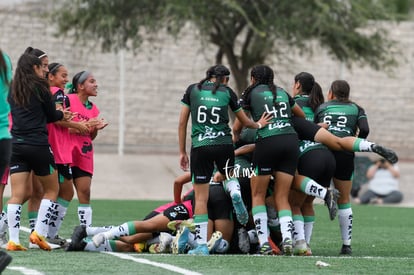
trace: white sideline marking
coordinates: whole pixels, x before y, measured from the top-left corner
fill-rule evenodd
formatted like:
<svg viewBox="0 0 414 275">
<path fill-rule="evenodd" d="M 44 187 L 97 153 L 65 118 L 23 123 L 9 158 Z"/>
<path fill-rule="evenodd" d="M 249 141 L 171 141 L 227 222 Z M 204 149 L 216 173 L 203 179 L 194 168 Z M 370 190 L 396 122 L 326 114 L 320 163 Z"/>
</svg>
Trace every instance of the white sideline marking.
<svg viewBox="0 0 414 275">
<path fill-rule="evenodd" d="M 150 261 L 146 259 L 138 258 L 125 254 L 120 253 L 108 252 L 101 252 L 104 253 L 109 254 L 116 257 L 123 259 L 129 260 L 140 263 L 145 264 L 151 265 L 157 267 L 158 267 L 171 271 L 186 275 L 201 275 L 201 273 L 196 272 L 185 269 L 175 266 L 169 264 L 161 263 Z"/>
<path fill-rule="evenodd" d="M 26 232 L 26 233 L 30 233 L 32 231 L 28 228 L 23 226 L 20 226 L 20 230 Z"/>
<path fill-rule="evenodd" d="M 10 266 L 12 267 L 7 267 L 7 269 L 12 270 L 19 271 L 23 274 L 28 275 L 44 275 L 45 273 L 40 272 L 36 270 L 30 269 L 24 267 L 14 266 Z"/>
</svg>

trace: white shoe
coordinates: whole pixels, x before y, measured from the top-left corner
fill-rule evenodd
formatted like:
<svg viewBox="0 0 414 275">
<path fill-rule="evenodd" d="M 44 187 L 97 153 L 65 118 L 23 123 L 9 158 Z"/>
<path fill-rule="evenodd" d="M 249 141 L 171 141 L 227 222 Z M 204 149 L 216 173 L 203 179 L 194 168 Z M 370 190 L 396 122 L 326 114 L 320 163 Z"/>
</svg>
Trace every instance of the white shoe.
<svg viewBox="0 0 414 275">
<path fill-rule="evenodd" d="M 306 241 L 303 239 L 301 240 L 297 240 L 294 245 L 293 250 L 293 254 L 297 256 L 306 256 L 308 250 Z"/>
<path fill-rule="evenodd" d="M 105 243 L 106 238 L 107 239 L 104 233 L 99 233 L 97 234 L 92 237 L 92 241 L 96 248 L 97 248 L 104 243 Z"/>
<path fill-rule="evenodd" d="M 173 239 L 171 235 L 170 234 L 165 232 L 161 232 L 159 236 L 159 242 L 158 249 L 158 253 L 165 253 L 170 252 L 171 248 L 171 244 Z"/>
<path fill-rule="evenodd" d="M 208 250 L 210 254 L 214 253 L 215 250 L 221 241 L 222 239 L 222 233 L 219 231 L 214 231 L 210 239 L 207 243 Z"/>
</svg>

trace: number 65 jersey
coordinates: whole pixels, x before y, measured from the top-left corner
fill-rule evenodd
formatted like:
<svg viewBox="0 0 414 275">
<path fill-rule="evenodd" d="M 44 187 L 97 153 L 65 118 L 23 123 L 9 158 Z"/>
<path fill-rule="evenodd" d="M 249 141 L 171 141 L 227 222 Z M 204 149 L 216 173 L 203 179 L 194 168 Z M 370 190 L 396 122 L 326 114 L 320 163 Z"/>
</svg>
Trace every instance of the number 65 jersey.
<svg viewBox="0 0 414 275">
<path fill-rule="evenodd" d="M 207 81 L 202 84 L 201 89 L 197 88 L 197 84 L 193 84 L 188 87 L 181 101 L 182 104 L 190 108 L 192 123 L 192 133 L 191 135 L 193 148 L 204 146 L 228 144 L 232 144 L 231 130 L 228 124 L 229 122 L 229 116 L 228 112 L 230 108 L 234 113 L 242 110 L 238 102 L 238 98 L 232 89 L 222 83 L 213 94 L 212 90 L 213 90 L 215 83 Z"/>
</svg>

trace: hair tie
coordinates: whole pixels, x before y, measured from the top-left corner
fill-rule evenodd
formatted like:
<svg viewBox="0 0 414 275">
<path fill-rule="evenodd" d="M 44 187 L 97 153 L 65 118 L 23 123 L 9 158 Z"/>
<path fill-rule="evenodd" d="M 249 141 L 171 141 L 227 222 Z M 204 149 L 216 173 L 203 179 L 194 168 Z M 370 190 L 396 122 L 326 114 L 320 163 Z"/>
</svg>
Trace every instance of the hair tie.
<svg viewBox="0 0 414 275">
<path fill-rule="evenodd" d="M 80 75 L 78 79 L 77 84 L 81 83 L 79 84 L 81 84 L 89 77 L 90 73 L 91 72 L 85 71 L 83 71 Z"/>
</svg>

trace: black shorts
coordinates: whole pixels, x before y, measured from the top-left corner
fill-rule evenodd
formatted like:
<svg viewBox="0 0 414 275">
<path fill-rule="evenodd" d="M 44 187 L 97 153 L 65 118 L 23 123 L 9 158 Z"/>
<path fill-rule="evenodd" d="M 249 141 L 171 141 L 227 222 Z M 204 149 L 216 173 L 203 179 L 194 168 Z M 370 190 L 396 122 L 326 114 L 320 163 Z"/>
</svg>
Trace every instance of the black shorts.
<svg viewBox="0 0 414 275">
<path fill-rule="evenodd" d="M 56 166 L 53 154 L 51 149 L 49 145 L 40 146 L 14 143 L 12 147 L 12 154 L 10 164 L 10 174 L 22 172 L 29 172 L 33 170 L 35 175 L 40 176 L 45 176 L 50 175 L 56 170 Z"/>
<path fill-rule="evenodd" d="M 177 220 L 186 220 L 190 218 L 189 211 L 185 206 L 186 205 L 179 203 L 181 204 L 174 205 L 169 207 L 163 211 L 163 215 L 169 219 L 170 221 Z"/>
<path fill-rule="evenodd" d="M 230 196 L 226 193 L 222 184 L 215 183 L 210 185 L 209 190 L 209 197 L 207 206 L 208 210 L 208 218 L 213 221 L 220 219 L 232 219 L 232 215 L 233 207 L 232 202 Z"/>
<path fill-rule="evenodd" d="M 58 172 L 58 175 L 59 183 L 63 183 L 64 179 L 70 180 L 73 178 L 72 174 L 72 170 L 69 164 L 56 164 Z"/>
<path fill-rule="evenodd" d="M 234 149 L 232 144 L 226 144 L 224 145 L 204 146 L 191 149 L 191 156 L 190 165 L 191 175 L 194 183 L 209 183 L 213 174 L 214 169 L 216 164 L 218 171 L 225 175 L 226 171 L 225 172 L 226 167 L 231 168 L 234 166 Z"/>
<path fill-rule="evenodd" d="M 343 181 L 352 180 L 353 175 L 354 171 L 354 160 L 355 154 L 354 152 L 342 151 L 332 151 L 336 161 L 336 169 L 334 175 L 335 178 Z"/>
<path fill-rule="evenodd" d="M 299 158 L 298 167 L 298 174 L 308 177 L 312 179 L 321 185 L 325 187 L 329 187 L 336 168 L 336 162 L 334 156 L 330 150 L 321 148 L 308 151 Z"/>
<path fill-rule="evenodd" d="M 297 133 L 300 140 L 305 140 L 314 141 L 314 137 L 321 127 L 321 126 L 309 121 L 304 118 L 296 117 L 292 117 L 292 123 L 294 128 Z"/>
<path fill-rule="evenodd" d="M 290 134 L 288 135 L 283 135 L 273 136 L 257 140 L 252 162 L 253 162 L 253 167 L 256 172 L 256 175 L 270 175 L 277 171 L 283 172 L 291 175 L 295 175 L 299 153 L 299 142 L 296 134 Z"/>
<path fill-rule="evenodd" d="M 83 170 L 82 171 L 79 167 L 73 166 L 72 168 L 71 166 L 73 180 L 74 179 L 81 177 L 91 177 L 92 179 L 92 174 Z"/>
</svg>

